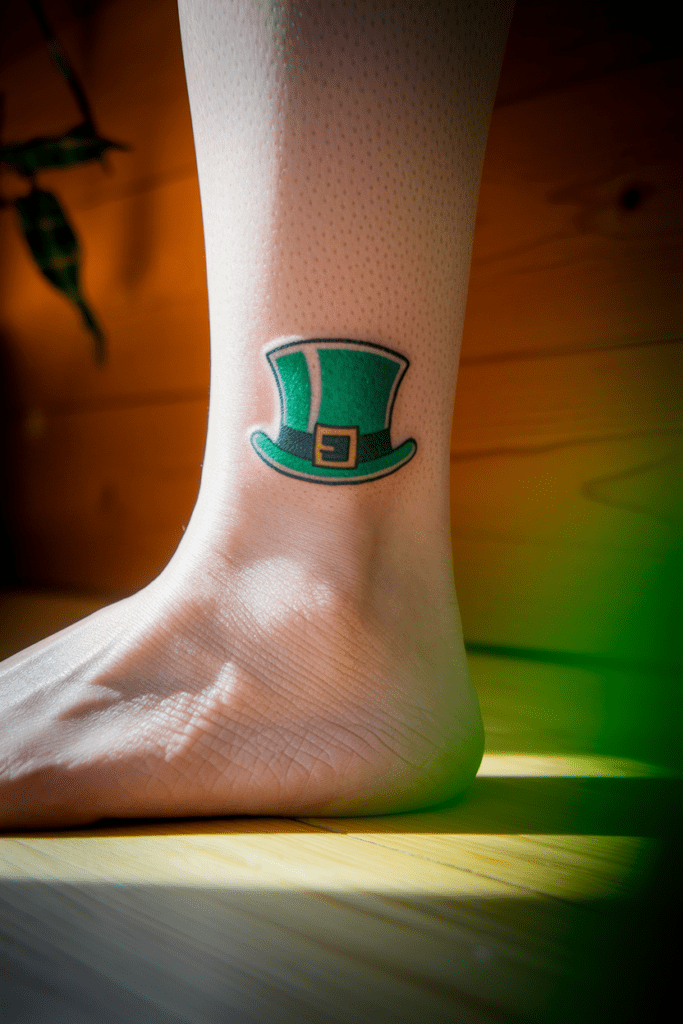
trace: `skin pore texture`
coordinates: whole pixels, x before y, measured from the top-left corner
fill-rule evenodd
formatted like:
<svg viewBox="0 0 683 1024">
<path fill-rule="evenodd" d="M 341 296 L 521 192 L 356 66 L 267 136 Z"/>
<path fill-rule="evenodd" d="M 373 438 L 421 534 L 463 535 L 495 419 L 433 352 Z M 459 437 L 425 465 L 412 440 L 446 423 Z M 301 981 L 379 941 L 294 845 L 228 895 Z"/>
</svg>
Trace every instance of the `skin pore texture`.
<svg viewBox="0 0 683 1024">
<path fill-rule="evenodd" d="M 146 588 L 7 660 L 0 668 L 0 827 L 7 829 L 78 825 L 109 817 L 224 815 L 372 814 L 414 809 L 452 798 L 469 786 L 482 758 L 483 732 L 478 703 L 469 678 L 453 581 L 449 512 L 450 431 L 480 174 L 512 6 L 509 2 L 389 3 L 180 0 L 179 9 L 204 221 L 211 330 L 211 401 L 200 493 L 184 538 L 166 569 Z"/>
</svg>

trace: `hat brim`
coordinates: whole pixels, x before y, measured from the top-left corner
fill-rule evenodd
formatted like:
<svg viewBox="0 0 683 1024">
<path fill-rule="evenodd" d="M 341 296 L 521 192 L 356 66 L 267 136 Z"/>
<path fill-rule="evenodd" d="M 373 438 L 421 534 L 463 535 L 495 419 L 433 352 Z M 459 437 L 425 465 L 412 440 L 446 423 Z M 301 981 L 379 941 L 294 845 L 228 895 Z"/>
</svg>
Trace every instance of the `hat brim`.
<svg viewBox="0 0 683 1024">
<path fill-rule="evenodd" d="M 252 445 L 260 458 L 278 472 L 296 478 L 323 484 L 349 484 L 360 483 L 380 478 L 396 471 L 413 457 L 417 449 L 417 443 L 411 438 L 388 454 L 373 460 L 360 463 L 353 469 L 342 469 L 314 466 L 311 462 L 281 449 L 263 431 L 255 431 L 251 436 Z"/>
</svg>

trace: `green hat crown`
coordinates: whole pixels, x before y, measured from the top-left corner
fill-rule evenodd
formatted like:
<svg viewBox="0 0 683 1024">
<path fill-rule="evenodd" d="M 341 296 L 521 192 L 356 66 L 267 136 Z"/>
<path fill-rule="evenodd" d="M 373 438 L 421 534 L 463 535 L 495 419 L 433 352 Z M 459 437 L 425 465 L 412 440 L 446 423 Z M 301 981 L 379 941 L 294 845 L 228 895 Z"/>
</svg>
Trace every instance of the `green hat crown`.
<svg viewBox="0 0 683 1024">
<path fill-rule="evenodd" d="M 281 422 L 276 442 L 259 430 L 251 435 L 252 446 L 261 458 L 279 472 L 309 481 L 329 484 L 358 483 L 382 477 L 396 471 L 414 456 L 417 446 L 411 438 L 395 449 L 391 448 L 390 428 L 392 411 L 399 385 L 409 366 L 408 360 L 398 353 L 379 345 L 345 339 L 313 339 L 284 343 L 266 353 L 279 390 Z"/>
</svg>

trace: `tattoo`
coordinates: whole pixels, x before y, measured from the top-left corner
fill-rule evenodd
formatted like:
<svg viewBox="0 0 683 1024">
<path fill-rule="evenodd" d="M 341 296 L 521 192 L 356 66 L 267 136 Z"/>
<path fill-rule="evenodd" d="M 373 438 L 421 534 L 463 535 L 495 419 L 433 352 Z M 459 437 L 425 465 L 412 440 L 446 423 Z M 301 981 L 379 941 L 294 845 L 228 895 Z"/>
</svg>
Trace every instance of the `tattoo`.
<svg viewBox="0 0 683 1024">
<path fill-rule="evenodd" d="M 390 433 L 391 417 L 398 388 L 409 366 L 409 361 L 397 352 L 376 344 L 345 339 L 312 339 L 284 343 L 265 353 L 277 383 L 280 400 L 280 428 L 276 442 L 258 429 L 251 434 L 251 443 L 260 458 L 278 472 L 295 478 L 323 484 L 354 484 L 375 480 L 395 472 L 413 458 L 417 448 L 415 440 L 409 439 L 392 449 Z"/>
</svg>

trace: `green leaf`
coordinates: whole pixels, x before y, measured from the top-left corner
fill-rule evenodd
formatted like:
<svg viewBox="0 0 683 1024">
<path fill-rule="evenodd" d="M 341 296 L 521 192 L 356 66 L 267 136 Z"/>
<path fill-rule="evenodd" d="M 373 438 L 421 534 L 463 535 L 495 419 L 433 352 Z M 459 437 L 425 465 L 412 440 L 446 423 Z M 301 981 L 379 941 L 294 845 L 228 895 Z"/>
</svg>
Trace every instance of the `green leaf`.
<svg viewBox="0 0 683 1024">
<path fill-rule="evenodd" d="M 110 149 L 127 150 L 125 145 L 101 138 L 96 133 L 91 124 L 83 123 L 61 135 L 49 137 L 38 137 L 24 143 L 0 147 L 0 161 L 13 168 L 15 172 L 27 177 L 32 177 L 37 171 L 65 167 L 100 159 L 105 151 Z"/>
<path fill-rule="evenodd" d="M 28 195 L 14 200 L 13 204 L 18 212 L 23 233 L 35 261 L 43 275 L 77 307 L 86 327 L 93 335 L 95 346 L 95 362 L 102 364 L 105 358 L 104 335 L 82 294 L 79 281 L 79 268 L 80 252 L 77 238 L 57 198 L 50 192 L 34 188 Z"/>
</svg>

